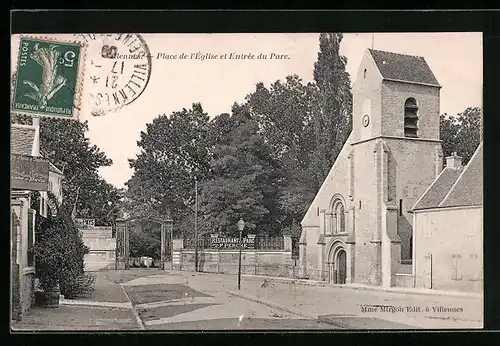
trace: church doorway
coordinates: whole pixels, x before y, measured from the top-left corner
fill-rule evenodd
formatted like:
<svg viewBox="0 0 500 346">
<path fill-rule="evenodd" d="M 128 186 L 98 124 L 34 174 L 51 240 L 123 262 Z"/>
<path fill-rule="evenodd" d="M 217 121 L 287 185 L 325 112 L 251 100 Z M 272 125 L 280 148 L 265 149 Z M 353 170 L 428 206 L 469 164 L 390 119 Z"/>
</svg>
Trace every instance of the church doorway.
<svg viewBox="0 0 500 346">
<path fill-rule="evenodd" d="M 337 264 L 337 283 L 340 284 L 345 284 L 346 282 L 346 274 L 347 270 L 346 263 L 346 251 L 342 249 L 338 253 L 336 262 Z"/>
<path fill-rule="evenodd" d="M 328 282 L 332 284 L 346 284 L 347 274 L 347 254 L 344 247 L 342 243 L 336 242 L 332 247 L 330 253 L 328 265 L 328 273 L 329 275 Z"/>
</svg>

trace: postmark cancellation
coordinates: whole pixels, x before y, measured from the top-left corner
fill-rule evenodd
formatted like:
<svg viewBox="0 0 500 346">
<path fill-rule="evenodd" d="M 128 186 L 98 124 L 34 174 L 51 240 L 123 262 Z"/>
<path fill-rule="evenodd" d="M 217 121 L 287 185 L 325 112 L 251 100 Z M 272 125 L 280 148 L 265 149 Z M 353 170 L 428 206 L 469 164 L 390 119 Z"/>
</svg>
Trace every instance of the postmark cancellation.
<svg viewBox="0 0 500 346">
<path fill-rule="evenodd" d="M 90 106 L 90 113 L 94 116 L 101 116 L 119 109 L 134 102 L 143 93 L 147 86 L 151 75 L 152 65 L 152 57 L 148 46 L 140 34 L 128 34 L 118 33 L 116 34 L 74 34 L 75 38 L 83 41 L 88 47 L 87 72 L 86 76 L 89 90 L 88 94 Z"/>
</svg>

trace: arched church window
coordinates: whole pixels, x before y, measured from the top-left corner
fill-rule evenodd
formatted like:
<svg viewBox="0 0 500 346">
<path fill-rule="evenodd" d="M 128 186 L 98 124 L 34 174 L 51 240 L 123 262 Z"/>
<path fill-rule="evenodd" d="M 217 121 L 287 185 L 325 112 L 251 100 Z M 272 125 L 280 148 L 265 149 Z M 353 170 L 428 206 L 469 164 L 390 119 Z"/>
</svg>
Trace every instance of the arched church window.
<svg viewBox="0 0 500 346">
<path fill-rule="evenodd" d="M 342 233 L 346 232 L 345 227 L 345 211 L 344 206 L 341 200 L 339 199 L 333 203 L 332 208 L 332 218 L 330 226 L 330 233 L 333 234 Z"/>
<path fill-rule="evenodd" d="M 416 100 L 413 98 L 408 98 L 405 103 L 404 114 L 404 133 L 405 137 L 409 137 L 416 138 L 418 137 L 418 108 Z"/>
<path fill-rule="evenodd" d="M 338 233 L 344 233 L 345 231 L 345 216 L 344 207 L 342 203 L 339 203 L 337 210 L 337 216 L 338 228 L 337 226 Z"/>
<path fill-rule="evenodd" d="M 364 69 L 363 76 L 364 80 L 366 77 L 367 69 Z"/>
</svg>

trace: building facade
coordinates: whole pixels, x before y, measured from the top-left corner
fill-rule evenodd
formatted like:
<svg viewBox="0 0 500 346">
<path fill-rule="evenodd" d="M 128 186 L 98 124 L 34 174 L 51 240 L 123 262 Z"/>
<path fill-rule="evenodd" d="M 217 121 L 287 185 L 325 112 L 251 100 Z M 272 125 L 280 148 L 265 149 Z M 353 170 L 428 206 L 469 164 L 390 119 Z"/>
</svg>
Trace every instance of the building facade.
<svg viewBox="0 0 500 346">
<path fill-rule="evenodd" d="M 108 227 L 104 226 L 95 226 L 90 228 L 79 228 L 81 233 L 84 244 L 89 248 L 89 253 L 84 256 L 85 271 L 96 271 L 104 269 L 115 269 L 116 238 L 113 235 L 113 231 L 111 226 Z"/>
<path fill-rule="evenodd" d="M 49 162 L 41 157 L 40 150 L 40 130 L 38 118 L 33 118 L 33 125 L 11 124 L 11 154 L 14 164 L 11 168 L 11 261 L 12 283 L 11 291 L 12 319 L 21 319 L 24 313 L 28 311 L 34 304 L 34 293 L 36 288 L 35 271 L 35 259 L 30 250 L 35 242 L 35 221 L 37 217 L 47 217 L 48 211 L 53 209 L 48 209 L 48 192 L 53 193 L 58 201 L 62 203 L 62 191 L 61 186 L 63 178 L 62 172 Z M 39 203 L 35 206 L 33 202 L 33 191 L 39 191 Z"/>
<path fill-rule="evenodd" d="M 482 144 L 480 144 L 467 166 L 463 167 L 461 163 L 461 158 L 455 155 L 448 157 L 446 167 L 412 208 L 414 232 L 413 243 L 413 255 L 414 259 L 412 275 L 415 287 L 482 293 L 483 289 L 483 185 Z"/>
<path fill-rule="evenodd" d="M 353 97 L 353 120 L 352 131 L 324 182 L 301 222 L 302 230 L 300 241 L 300 263 L 303 276 L 339 284 L 356 283 L 390 287 L 396 285 L 397 273 L 411 271 L 412 255 L 413 216 L 409 211 L 442 170 L 442 151 L 439 136 L 439 124 L 440 86 L 424 58 L 373 50 L 367 50 L 363 58 L 352 89 Z"/>
</svg>

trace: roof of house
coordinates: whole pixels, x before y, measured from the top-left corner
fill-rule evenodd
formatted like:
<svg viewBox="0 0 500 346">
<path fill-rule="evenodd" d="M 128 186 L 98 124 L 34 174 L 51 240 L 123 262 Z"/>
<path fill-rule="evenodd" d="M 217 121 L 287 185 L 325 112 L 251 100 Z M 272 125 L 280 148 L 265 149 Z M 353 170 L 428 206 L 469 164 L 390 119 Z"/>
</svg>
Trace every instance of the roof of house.
<svg viewBox="0 0 500 346">
<path fill-rule="evenodd" d="M 376 65 L 384 79 L 413 83 L 425 84 L 433 86 L 440 87 L 439 83 L 428 65 L 424 58 L 419 56 L 407 55 L 370 49 L 369 51 L 374 60 Z"/>
<path fill-rule="evenodd" d="M 11 127 L 11 152 L 15 154 L 26 155 L 32 155 L 33 145 L 34 147 L 35 133 L 35 128 L 26 126 L 17 126 L 13 124 Z"/>
<path fill-rule="evenodd" d="M 417 202 L 412 209 L 414 210 L 431 208 L 435 208 L 439 206 L 448 193 L 463 171 L 463 166 L 457 169 L 448 167 L 443 170 Z"/>
<path fill-rule="evenodd" d="M 451 168 L 445 168 L 419 199 L 411 210 L 418 210 L 434 208 L 441 208 L 461 206 L 474 206 L 483 204 L 483 189 L 482 148 L 482 144 L 480 144 L 466 167 L 461 167 L 457 169 Z"/>
<path fill-rule="evenodd" d="M 476 150 L 476 151 L 469 162 L 464 171 L 439 206 L 440 207 L 468 206 L 483 205 L 483 166 L 482 143 L 481 143 Z"/>
<path fill-rule="evenodd" d="M 31 156 L 32 152 L 35 142 L 35 127 L 27 125 L 11 124 L 11 153 L 15 154 Z M 49 161 L 49 169 L 50 171 L 60 175 L 64 173 Z"/>
<path fill-rule="evenodd" d="M 49 163 L 49 170 L 56 173 L 60 175 L 63 175 L 63 172 L 56 167 L 55 165 L 50 162 Z"/>
</svg>

